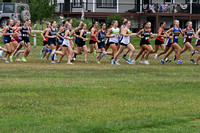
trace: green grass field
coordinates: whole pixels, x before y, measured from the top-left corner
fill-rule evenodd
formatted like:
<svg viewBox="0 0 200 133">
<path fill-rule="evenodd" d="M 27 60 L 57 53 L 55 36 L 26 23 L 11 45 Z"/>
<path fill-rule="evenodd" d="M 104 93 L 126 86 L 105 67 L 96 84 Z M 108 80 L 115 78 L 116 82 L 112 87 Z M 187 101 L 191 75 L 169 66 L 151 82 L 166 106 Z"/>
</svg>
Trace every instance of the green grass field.
<svg viewBox="0 0 200 133">
<path fill-rule="evenodd" d="M 50 64 L 50 61 L 40 61 L 40 57 L 39 52 L 42 46 L 37 46 L 37 48 L 33 48 L 28 58 L 28 63 L 23 63 L 15 62 L 11 64 L 5 64 L 2 60 L 0 63 L 0 132 L 4 133 L 11 132 L 43 132 L 47 133 L 52 132 L 83 132 L 87 133 L 94 132 L 102 133 L 121 132 L 145 132 L 162 133 L 164 132 L 175 133 L 173 132 L 182 133 L 194 132 L 199 133 L 200 129 L 200 74 L 199 66 L 192 65 L 189 61 L 189 52 L 184 53 L 181 57 L 184 64 L 180 66 L 173 62 L 164 66 L 158 61 L 153 61 L 153 55 L 150 56 L 150 66 L 137 64 L 132 66 L 128 65 L 120 56 L 120 60 L 121 66 L 112 66 L 109 62 L 110 57 L 106 56 L 102 61 L 102 64 L 96 64 L 95 59 L 91 54 L 88 58 L 89 64 L 83 64 L 83 56 L 79 56 L 73 67 L 66 64 L 66 56 L 63 60 L 61 64 Z M 132 42 L 137 47 L 136 56 L 139 46 L 139 39 L 133 38 Z M 41 39 L 38 35 L 38 45 L 41 44 Z M 197 55 L 193 56 L 196 60 Z"/>
</svg>

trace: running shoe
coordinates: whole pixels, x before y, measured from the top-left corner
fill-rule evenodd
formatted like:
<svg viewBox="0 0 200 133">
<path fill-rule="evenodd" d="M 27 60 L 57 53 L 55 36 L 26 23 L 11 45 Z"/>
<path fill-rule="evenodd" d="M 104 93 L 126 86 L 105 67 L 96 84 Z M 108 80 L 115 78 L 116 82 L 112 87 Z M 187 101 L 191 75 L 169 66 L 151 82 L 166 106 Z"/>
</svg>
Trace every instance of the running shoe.
<svg viewBox="0 0 200 133">
<path fill-rule="evenodd" d="M 116 62 L 115 63 L 116 65 L 120 65 L 120 63 Z"/>
<path fill-rule="evenodd" d="M 88 64 L 90 62 L 84 61 L 85 64 Z"/>
<path fill-rule="evenodd" d="M 136 61 L 134 60 L 131 61 L 133 62 L 131 63 L 136 64 Z"/>
<path fill-rule="evenodd" d="M 154 59 L 157 60 L 157 54 L 155 54 Z"/>
<path fill-rule="evenodd" d="M 195 65 L 198 65 L 198 63 L 195 63 Z"/>
<path fill-rule="evenodd" d="M 22 62 L 27 62 L 27 61 L 25 57 L 22 57 Z"/>
<path fill-rule="evenodd" d="M 127 63 L 131 65 L 135 64 L 130 60 L 128 60 Z"/>
<path fill-rule="evenodd" d="M 44 61 L 44 58 L 41 58 L 42 61 Z"/>
<path fill-rule="evenodd" d="M 144 64 L 144 61 L 139 61 L 140 64 Z"/>
<path fill-rule="evenodd" d="M 174 61 L 176 61 L 176 55 L 173 56 Z"/>
<path fill-rule="evenodd" d="M 176 62 L 178 63 L 176 64 L 181 64 L 179 65 L 183 64 L 180 60 Z"/>
<path fill-rule="evenodd" d="M 5 63 L 9 63 L 9 61 L 5 61 Z"/>
<path fill-rule="evenodd" d="M 13 58 L 14 57 L 10 56 L 10 62 L 13 63 Z"/>
<path fill-rule="evenodd" d="M 69 65 L 73 65 L 74 64 L 70 62 L 66 63 Z"/>
<path fill-rule="evenodd" d="M 163 59 L 161 59 L 162 66 L 163 64 L 164 66 L 164 62 L 165 63 Z"/>
<path fill-rule="evenodd" d="M 195 62 L 192 58 L 190 61 L 191 63 L 195 63 Z"/>
<path fill-rule="evenodd" d="M 101 58 L 105 56 L 107 54 L 104 50 L 101 55 Z"/>
<path fill-rule="evenodd" d="M 147 59 L 146 61 L 145 59 L 144 63 L 145 65 L 149 65 L 150 64 Z"/>
<path fill-rule="evenodd" d="M 20 59 L 16 59 L 17 62 L 20 62 L 22 60 Z"/>
<path fill-rule="evenodd" d="M 1 59 L 5 61 L 7 59 L 5 57 Z"/>
<path fill-rule="evenodd" d="M 167 57 L 165 60 L 166 63 L 170 63 L 171 61 L 171 59 L 170 61 Z"/>
<path fill-rule="evenodd" d="M 93 52 L 93 53 L 96 58 L 96 53 L 97 53 L 95 49 Z"/>
<path fill-rule="evenodd" d="M 116 63 L 113 59 L 112 61 L 112 65 L 115 65 Z"/>
<path fill-rule="evenodd" d="M 99 61 L 97 61 L 97 64 L 101 64 L 101 62 Z"/>
<path fill-rule="evenodd" d="M 196 52 L 197 51 L 193 50 L 192 55 L 193 56 Z"/>
<path fill-rule="evenodd" d="M 51 61 L 52 64 L 56 63 L 54 62 L 56 61 Z"/>
</svg>

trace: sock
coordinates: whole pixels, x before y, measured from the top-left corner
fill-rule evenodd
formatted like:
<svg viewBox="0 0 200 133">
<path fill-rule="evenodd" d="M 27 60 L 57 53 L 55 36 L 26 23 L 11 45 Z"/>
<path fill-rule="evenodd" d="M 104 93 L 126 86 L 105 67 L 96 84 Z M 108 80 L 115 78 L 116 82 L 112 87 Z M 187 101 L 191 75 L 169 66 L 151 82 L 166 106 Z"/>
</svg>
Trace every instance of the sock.
<svg viewBox="0 0 200 133">
<path fill-rule="evenodd" d="M 54 61 L 54 54 L 52 57 L 52 61 Z"/>
</svg>

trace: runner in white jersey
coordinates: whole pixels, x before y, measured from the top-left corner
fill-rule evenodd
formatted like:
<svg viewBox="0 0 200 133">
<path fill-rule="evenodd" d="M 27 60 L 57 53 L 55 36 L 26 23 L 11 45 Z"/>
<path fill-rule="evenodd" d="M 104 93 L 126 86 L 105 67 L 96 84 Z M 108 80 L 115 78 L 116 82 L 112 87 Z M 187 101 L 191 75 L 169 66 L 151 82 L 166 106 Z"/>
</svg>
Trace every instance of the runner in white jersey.
<svg viewBox="0 0 200 133">
<path fill-rule="evenodd" d="M 132 58 L 135 51 L 135 50 L 134 46 L 130 43 L 130 38 L 133 37 L 133 33 L 129 30 L 129 28 L 131 24 L 131 23 L 130 21 L 126 21 L 125 23 L 124 21 L 125 27 L 122 34 L 123 36 L 122 41 L 121 39 L 120 47 L 116 54 L 114 55 L 114 59 L 112 63 L 112 65 L 115 65 L 117 60 L 117 58 L 123 51 L 125 47 L 129 47 L 127 48 L 130 49 L 131 53 L 130 51 L 129 59 L 126 61 L 130 64 L 134 64 L 135 62 L 134 63 L 131 61 L 131 57 Z"/>
<path fill-rule="evenodd" d="M 117 27 L 118 25 L 118 21 L 114 20 L 113 23 L 113 27 L 109 29 L 108 30 L 106 36 L 108 39 L 109 37 L 109 42 L 108 47 L 109 45 L 112 49 L 111 55 L 113 55 L 113 57 L 111 59 L 111 63 L 113 59 L 115 54 L 117 53 L 117 47 L 119 40 L 118 41 L 119 33 L 119 28 Z M 108 52 L 107 54 L 109 54 Z"/>
</svg>

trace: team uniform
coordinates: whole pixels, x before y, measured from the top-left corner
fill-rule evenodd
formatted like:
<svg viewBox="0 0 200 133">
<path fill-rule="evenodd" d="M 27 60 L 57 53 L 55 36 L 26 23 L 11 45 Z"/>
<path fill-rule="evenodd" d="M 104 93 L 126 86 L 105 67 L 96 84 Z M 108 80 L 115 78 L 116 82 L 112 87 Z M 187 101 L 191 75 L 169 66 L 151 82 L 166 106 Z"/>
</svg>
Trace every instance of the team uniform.
<svg viewBox="0 0 200 133">
<path fill-rule="evenodd" d="M 145 45 L 150 45 L 149 39 L 150 37 L 150 31 L 149 30 L 145 30 L 144 28 L 143 34 L 142 32 L 141 37 L 142 37 L 144 38 L 141 38 L 140 44 L 140 46 L 144 45 L 147 44 Z"/>
<path fill-rule="evenodd" d="M 63 43 L 63 38 L 59 37 L 57 43 L 58 41 L 58 45 L 64 44 Z M 60 36 L 64 37 L 65 35 L 65 30 L 66 32 L 65 27 L 64 29 L 60 34 Z"/>
<path fill-rule="evenodd" d="M 75 42 L 78 46 L 79 40 L 81 38 L 78 37 L 75 38 Z M 79 36 L 80 36 L 80 30 L 79 30 L 74 33 Z"/>
<path fill-rule="evenodd" d="M 70 40 L 68 39 L 64 39 L 62 45 L 63 47 L 67 47 L 70 46 Z M 70 38 L 71 38 L 71 33 L 69 32 L 67 37 Z M 64 35 L 65 37 L 65 34 Z"/>
<path fill-rule="evenodd" d="M 95 37 L 91 35 L 93 34 L 91 32 L 90 37 L 89 45 L 90 44 L 95 44 L 97 41 Z M 97 32 L 97 30 L 95 30 L 94 33 L 95 35 Z"/>
<path fill-rule="evenodd" d="M 57 33 L 56 28 L 54 31 L 51 27 L 50 29 L 49 36 L 53 36 L 55 38 L 48 38 L 48 45 L 54 44 L 55 47 L 56 45 L 56 37 Z"/>
<path fill-rule="evenodd" d="M 179 36 L 181 31 L 179 27 L 177 30 L 174 26 L 172 36 L 173 37 L 170 41 L 170 43 L 173 43 L 171 44 L 176 43 L 178 44 L 178 42 Z"/>
<path fill-rule="evenodd" d="M 126 38 L 124 35 L 121 41 L 120 45 L 124 46 L 128 46 L 129 43 L 130 45 L 130 36 L 126 36 Z M 130 32 L 129 28 L 126 34 L 131 34 L 131 30 Z"/>
<path fill-rule="evenodd" d="M 79 47 L 83 47 L 85 44 L 86 46 L 85 41 L 85 40 L 81 38 L 79 38 L 79 41 L 77 45 Z M 87 34 L 87 32 L 85 30 L 82 36 L 84 38 L 86 38 Z"/>
<path fill-rule="evenodd" d="M 200 40 L 196 39 L 195 47 L 196 46 L 200 46 Z M 200 38 L 200 32 L 198 35 L 198 38 Z"/>
<path fill-rule="evenodd" d="M 110 36 L 116 35 L 114 36 L 116 37 L 109 38 L 109 45 L 115 43 L 116 45 L 117 46 L 119 42 L 119 39 L 118 39 L 120 31 L 119 28 L 114 28 L 113 26 Z"/>
<path fill-rule="evenodd" d="M 120 33 L 119 42 L 120 44 L 123 38 L 123 33 L 122 35 L 120 30 Z M 124 29 L 125 27 L 125 25 L 121 25 L 123 26 Z"/>
<path fill-rule="evenodd" d="M 22 40 L 26 43 L 30 42 L 29 37 L 28 30 L 29 30 L 27 26 L 25 29 L 23 25 L 21 31 L 22 36 Z"/>
<path fill-rule="evenodd" d="M 100 42 L 98 44 L 98 48 L 101 49 L 105 47 L 105 41 L 104 40 L 106 36 L 106 32 L 101 30 L 98 36 L 98 40 L 100 40 Z"/>
<path fill-rule="evenodd" d="M 158 36 L 160 37 L 157 37 L 155 41 L 155 45 L 159 45 L 164 44 L 164 37 Z M 161 35 L 164 35 L 165 34 L 165 30 L 163 29 L 161 33 Z"/>
<path fill-rule="evenodd" d="M 11 41 L 12 35 L 8 35 L 4 36 L 4 44 L 12 42 Z M 8 27 L 10 26 L 7 27 L 9 28 L 6 33 L 13 33 L 12 27 Z"/>
<path fill-rule="evenodd" d="M 191 44 L 194 31 L 192 30 L 194 29 L 186 29 L 185 33 L 186 37 L 184 38 L 184 42 L 182 43 L 186 44 L 184 43 L 189 42 Z"/>
</svg>

